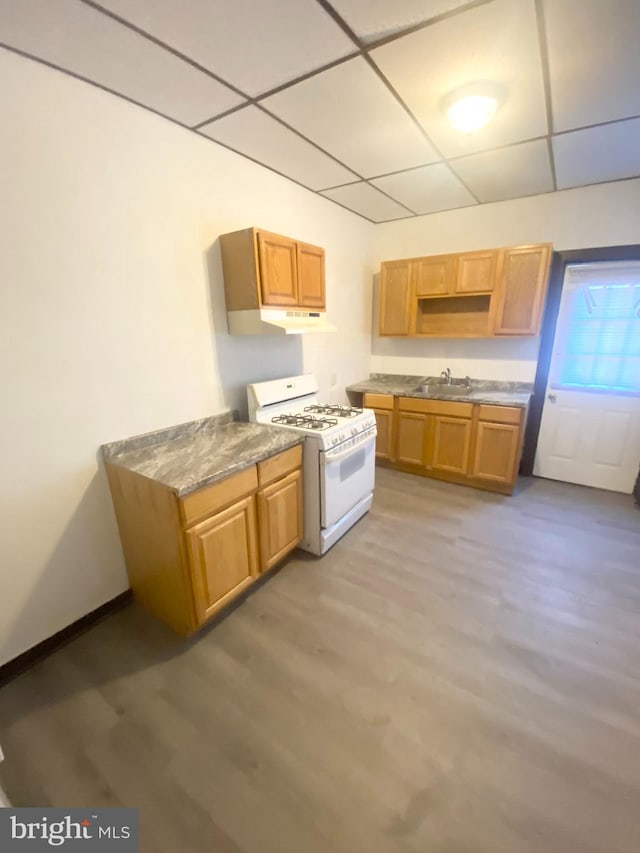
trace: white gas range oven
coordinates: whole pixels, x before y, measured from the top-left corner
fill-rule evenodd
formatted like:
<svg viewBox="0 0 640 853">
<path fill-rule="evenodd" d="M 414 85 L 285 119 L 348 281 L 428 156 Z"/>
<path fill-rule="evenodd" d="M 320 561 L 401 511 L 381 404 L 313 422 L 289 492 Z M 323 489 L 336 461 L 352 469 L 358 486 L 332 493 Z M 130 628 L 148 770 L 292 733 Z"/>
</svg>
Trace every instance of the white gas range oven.
<svg viewBox="0 0 640 853">
<path fill-rule="evenodd" d="M 317 555 L 323 554 L 368 511 L 372 503 L 375 474 L 375 449 L 376 427 L 375 415 L 372 410 L 319 403 L 317 378 L 310 374 L 251 384 L 247 389 L 250 421 L 296 430 L 305 435 L 303 454 L 305 520 L 304 538 L 298 547 Z"/>
</svg>

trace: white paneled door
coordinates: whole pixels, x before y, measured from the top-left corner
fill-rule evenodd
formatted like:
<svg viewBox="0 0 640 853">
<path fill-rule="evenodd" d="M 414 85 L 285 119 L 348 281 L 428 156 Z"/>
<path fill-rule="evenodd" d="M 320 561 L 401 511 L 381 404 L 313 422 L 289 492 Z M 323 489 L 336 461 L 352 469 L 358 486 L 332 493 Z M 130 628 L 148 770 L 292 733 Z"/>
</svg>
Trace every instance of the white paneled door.
<svg viewBox="0 0 640 853">
<path fill-rule="evenodd" d="M 566 273 L 534 469 L 534 475 L 631 494 L 640 461 L 640 264 L 621 263 L 569 265 Z"/>
</svg>

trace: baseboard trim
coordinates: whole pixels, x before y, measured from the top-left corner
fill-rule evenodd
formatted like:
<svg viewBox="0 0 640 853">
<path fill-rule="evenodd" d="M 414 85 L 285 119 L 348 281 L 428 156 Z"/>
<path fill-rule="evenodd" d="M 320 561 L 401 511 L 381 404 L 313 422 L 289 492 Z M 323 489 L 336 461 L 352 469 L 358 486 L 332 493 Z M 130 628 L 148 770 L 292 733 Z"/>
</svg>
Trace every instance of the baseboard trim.
<svg viewBox="0 0 640 853">
<path fill-rule="evenodd" d="M 77 637 L 88 630 L 103 618 L 120 609 L 130 602 L 132 598 L 132 590 L 127 590 L 74 622 L 0 667 L 0 687 L 12 680 L 28 669 Z"/>
</svg>

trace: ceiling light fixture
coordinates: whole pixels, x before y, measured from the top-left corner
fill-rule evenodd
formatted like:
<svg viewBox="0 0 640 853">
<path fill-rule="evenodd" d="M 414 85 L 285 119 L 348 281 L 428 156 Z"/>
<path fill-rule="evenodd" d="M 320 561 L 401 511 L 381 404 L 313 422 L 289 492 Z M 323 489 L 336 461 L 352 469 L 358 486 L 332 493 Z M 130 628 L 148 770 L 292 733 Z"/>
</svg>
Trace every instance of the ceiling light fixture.
<svg viewBox="0 0 640 853">
<path fill-rule="evenodd" d="M 445 97 L 442 103 L 442 107 L 450 122 L 456 129 L 466 133 L 471 133 L 485 126 L 492 120 L 505 96 L 505 89 L 494 83 L 476 83 L 459 88 Z"/>
</svg>

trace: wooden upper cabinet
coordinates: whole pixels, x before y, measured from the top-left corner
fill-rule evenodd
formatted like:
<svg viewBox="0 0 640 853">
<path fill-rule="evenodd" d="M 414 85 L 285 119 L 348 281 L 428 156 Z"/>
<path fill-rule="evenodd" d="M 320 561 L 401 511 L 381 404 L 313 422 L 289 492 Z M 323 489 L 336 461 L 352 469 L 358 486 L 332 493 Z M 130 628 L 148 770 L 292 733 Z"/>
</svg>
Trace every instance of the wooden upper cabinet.
<svg viewBox="0 0 640 853">
<path fill-rule="evenodd" d="M 258 245 L 260 269 L 261 300 L 263 305 L 276 306 L 295 306 L 299 304 L 298 296 L 297 254 L 295 241 L 276 235 L 260 231 L 258 235 Z"/>
<path fill-rule="evenodd" d="M 455 280 L 455 294 L 464 294 L 491 293 L 494 288 L 498 255 L 497 250 L 488 250 L 460 254 L 457 258 L 457 272 Z"/>
<path fill-rule="evenodd" d="M 552 249 L 551 244 L 542 244 L 382 262 L 381 268 L 380 303 L 380 334 L 392 336 L 456 338 L 472 337 L 487 338 L 503 335 L 525 336 L 538 334 L 545 300 Z"/>
<path fill-rule="evenodd" d="M 380 287 L 379 332 L 381 336 L 387 335 L 400 336 L 409 335 L 411 323 L 411 293 L 410 266 L 408 260 L 383 262 L 381 266 Z"/>
<path fill-rule="evenodd" d="M 442 255 L 413 260 L 410 264 L 414 290 L 416 298 L 432 297 L 449 295 L 454 289 L 456 262 L 456 255 Z"/>
<path fill-rule="evenodd" d="M 549 244 L 503 249 L 499 266 L 497 295 L 494 323 L 494 334 L 499 335 L 535 335 L 539 334 L 547 288 L 552 248 Z"/>
<path fill-rule="evenodd" d="M 228 312 L 252 310 L 262 307 L 287 308 L 299 308 L 314 311 L 326 311 L 325 286 L 325 254 L 322 248 L 255 228 L 248 228 L 243 230 L 220 235 L 220 243 L 223 268 L 226 306 Z"/>
<path fill-rule="evenodd" d="M 303 307 L 320 310 L 324 310 L 326 305 L 325 294 L 325 254 L 323 249 L 312 245 L 298 242 L 296 246 L 296 251 L 298 282 L 298 304 Z"/>
</svg>

